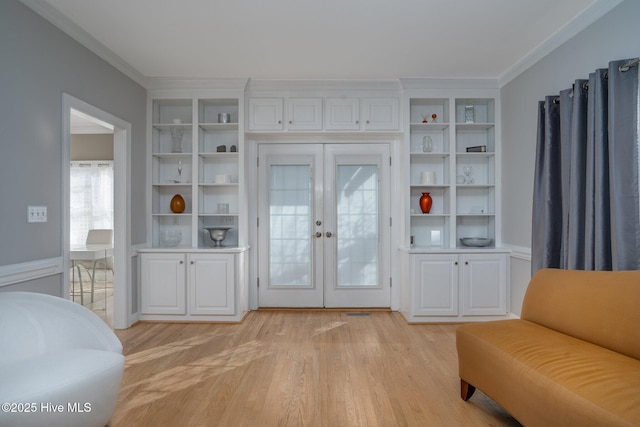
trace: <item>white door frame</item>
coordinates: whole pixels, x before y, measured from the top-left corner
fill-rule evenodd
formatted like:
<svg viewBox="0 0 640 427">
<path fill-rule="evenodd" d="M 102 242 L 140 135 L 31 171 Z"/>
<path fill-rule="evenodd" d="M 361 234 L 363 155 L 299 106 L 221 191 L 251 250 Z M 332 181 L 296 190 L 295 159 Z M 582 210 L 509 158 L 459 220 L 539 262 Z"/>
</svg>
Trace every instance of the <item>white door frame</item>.
<svg viewBox="0 0 640 427">
<path fill-rule="evenodd" d="M 390 144 L 390 154 L 393 161 L 390 169 L 391 181 L 391 215 L 393 222 L 391 233 L 391 277 L 395 285 L 391 289 L 391 310 L 396 311 L 400 309 L 401 286 L 397 285 L 400 281 L 399 250 L 395 250 L 403 244 L 403 224 L 402 220 L 404 199 L 402 195 L 404 186 L 402 172 L 402 164 L 401 160 L 403 153 L 403 137 L 399 134 L 387 134 L 354 132 L 329 135 L 319 134 L 299 135 L 288 135 L 280 133 L 253 135 L 248 135 L 245 141 L 245 163 L 247 184 L 247 198 L 256 202 L 247 204 L 248 228 L 248 242 L 251 248 L 248 255 L 249 263 L 249 310 L 258 310 L 258 298 L 257 271 L 258 261 L 257 257 L 258 235 L 257 219 L 258 215 L 257 191 L 259 180 L 256 164 L 258 156 L 258 144 L 283 143 L 299 144 L 325 142 L 330 143 L 353 143 L 372 144 L 383 143 Z"/>
<path fill-rule="evenodd" d="M 113 329 L 126 329 L 133 323 L 131 301 L 132 290 L 130 266 L 130 226 L 131 222 L 130 185 L 131 170 L 130 163 L 131 141 L 131 124 L 64 92 L 62 101 L 63 107 L 62 146 L 63 196 L 62 239 L 64 298 L 69 298 L 69 284 L 70 222 L 70 160 L 71 132 L 70 117 L 71 109 L 79 111 L 114 126 L 114 267 L 114 302 Z"/>
</svg>

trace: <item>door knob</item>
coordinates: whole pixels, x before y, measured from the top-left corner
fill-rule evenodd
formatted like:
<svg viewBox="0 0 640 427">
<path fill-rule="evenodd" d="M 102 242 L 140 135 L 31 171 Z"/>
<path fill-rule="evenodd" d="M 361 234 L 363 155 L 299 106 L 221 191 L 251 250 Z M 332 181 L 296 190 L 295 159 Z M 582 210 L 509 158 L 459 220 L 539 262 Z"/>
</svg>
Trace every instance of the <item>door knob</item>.
<svg viewBox="0 0 640 427">
<path fill-rule="evenodd" d="M 327 232 L 326 233 L 326 237 L 329 238 L 333 236 L 333 233 L 329 231 Z"/>
<path fill-rule="evenodd" d="M 320 226 L 322 225 L 322 221 L 320 220 L 318 220 L 315 222 L 316 226 Z"/>
<path fill-rule="evenodd" d="M 322 233 L 318 231 L 318 233 L 317 231 L 314 235 L 314 237 L 318 238 L 322 237 Z"/>
</svg>

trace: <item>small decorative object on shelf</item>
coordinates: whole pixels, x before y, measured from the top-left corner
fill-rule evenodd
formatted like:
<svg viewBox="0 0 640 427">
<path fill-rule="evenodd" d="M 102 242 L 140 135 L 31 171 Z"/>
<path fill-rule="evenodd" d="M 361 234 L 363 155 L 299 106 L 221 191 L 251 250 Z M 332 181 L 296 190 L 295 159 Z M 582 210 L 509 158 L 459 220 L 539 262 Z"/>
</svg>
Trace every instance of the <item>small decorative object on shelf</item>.
<svg viewBox="0 0 640 427">
<path fill-rule="evenodd" d="M 482 145 L 478 146 L 471 146 L 466 148 L 466 152 L 486 152 L 487 150 L 487 146 L 485 145 Z"/>
<path fill-rule="evenodd" d="M 237 152 L 237 146 L 235 145 L 231 145 L 230 148 L 230 152 Z"/>
<path fill-rule="evenodd" d="M 431 152 L 433 149 L 433 141 L 431 136 L 427 135 L 423 137 L 422 144 L 422 148 L 423 152 Z"/>
<path fill-rule="evenodd" d="M 427 118 L 427 116 L 425 115 L 421 116 L 423 117 L 422 123 L 428 123 Z"/>
<path fill-rule="evenodd" d="M 171 130 L 172 142 L 172 153 L 181 153 L 183 152 L 182 145 L 182 139 L 184 132 L 184 130 L 180 127 L 171 127 L 170 132 Z"/>
<path fill-rule="evenodd" d="M 432 205 L 432 197 L 431 197 L 429 192 L 423 192 L 422 195 L 419 200 L 419 204 L 422 212 L 425 213 L 429 213 L 431 209 Z"/>
<path fill-rule="evenodd" d="M 178 229 L 168 229 L 160 232 L 160 242 L 162 246 L 169 247 L 173 247 L 178 246 L 182 239 L 182 232 Z"/>
<path fill-rule="evenodd" d="M 217 152 L 226 152 L 227 150 L 226 145 L 221 145 L 217 146 Z"/>
<path fill-rule="evenodd" d="M 475 113 L 474 106 L 472 105 L 466 105 L 465 108 L 465 123 L 474 123 L 475 121 Z"/>
<path fill-rule="evenodd" d="M 436 123 L 437 121 L 437 114 L 434 113 L 431 115 L 432 123 Z"/>
<path fill-rule="evenodd" d="M 184 212 L 186 205 L 184 198 L 179 194 L 175 194 L 172 198 L 170 202 L 170 208 L 173 213 L 180 213 Z"/>
<path fill-rule="evenodd" d="M 473 176 L 471 176 L 473 172 L 473 167 L 469 165 L 465 165 L 462 169 L 463 172 L 465 177 L 465 184 L 473 184 L 475 180 L 474 180 Z"/>
<path fill-rule="evenodd" d="M 422 171 L 421 174 L 421 184 L 426 185 L 436 185 L 436 172 L 434 171 Z"/>
<path fill-rule="evenodd" d="M 233 227 L 205 227 L 204 229 L 208 231 L 211 239 L 214 241 L 213 247 L 220 247 L 222 246 L 221 242 L 226 238 L 226 232 Z"/>
<path fill-rule="evenodd" d="M 230 114 L 228 113 L 219 113 L 218 116 L 218 123 L 229 123 L 230 121 Z"/>
</svg>

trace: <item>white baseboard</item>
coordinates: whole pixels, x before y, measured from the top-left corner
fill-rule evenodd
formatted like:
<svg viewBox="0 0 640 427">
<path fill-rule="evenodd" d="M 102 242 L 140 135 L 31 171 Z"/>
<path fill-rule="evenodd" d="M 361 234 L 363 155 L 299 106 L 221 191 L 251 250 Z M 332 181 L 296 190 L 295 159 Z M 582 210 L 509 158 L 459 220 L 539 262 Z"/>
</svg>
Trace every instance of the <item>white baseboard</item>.
<svg viewBox="0 0 640 427">
<path fill-rule="evenodd" d="M 11 285 L 18 283 L 63 273 L 63 257 L 52 258 L 39 260 L 10 265 L 0 266 L 0 287 Z"/>
</svg>

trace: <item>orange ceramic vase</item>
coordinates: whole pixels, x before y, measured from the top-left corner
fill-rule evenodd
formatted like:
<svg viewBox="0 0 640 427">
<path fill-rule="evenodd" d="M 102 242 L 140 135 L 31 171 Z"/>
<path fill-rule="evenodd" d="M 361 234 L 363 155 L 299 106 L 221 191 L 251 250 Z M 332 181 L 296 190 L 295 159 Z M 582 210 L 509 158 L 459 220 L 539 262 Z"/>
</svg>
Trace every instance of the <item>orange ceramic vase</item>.
<svg viewBox="0 0 640 427">
<path fill-rule="evenodd" d="M 429 213 L 431 209 L 432 205 L 432 198 L 428 192 L 424 192 L 420 198 L 419 201 L 420 207 L 422 212 L 425 213 Z"/>
<path fill-rule="evenodd" d="M 174 195 L 170 202 L 170 208 L 173 213 L 180 213 L 184 212 L 186 204 L 185 205 L 185 201 L 183 198 L 180 194 L 175 194 L 177 195 Z"/>
</svg>

